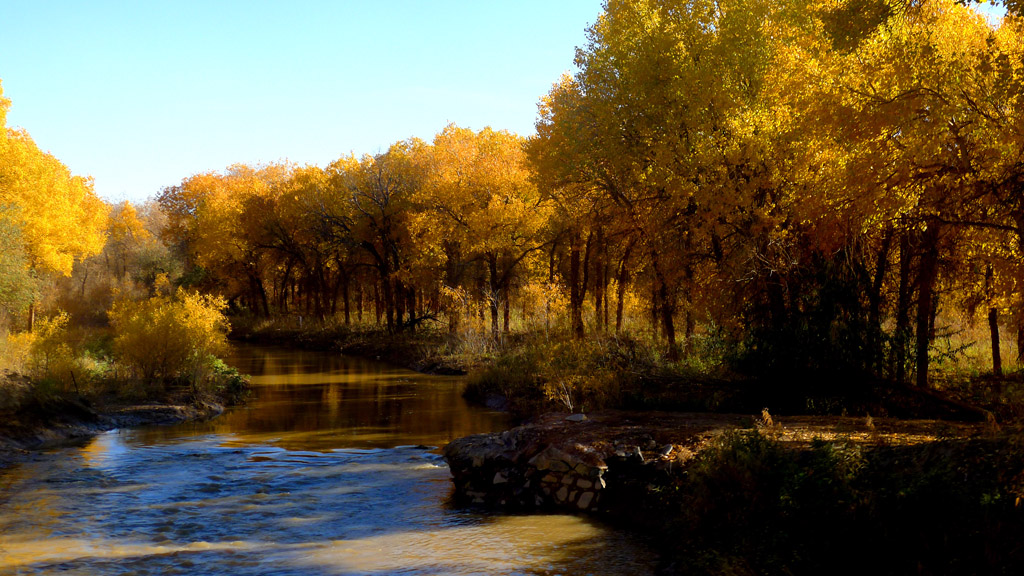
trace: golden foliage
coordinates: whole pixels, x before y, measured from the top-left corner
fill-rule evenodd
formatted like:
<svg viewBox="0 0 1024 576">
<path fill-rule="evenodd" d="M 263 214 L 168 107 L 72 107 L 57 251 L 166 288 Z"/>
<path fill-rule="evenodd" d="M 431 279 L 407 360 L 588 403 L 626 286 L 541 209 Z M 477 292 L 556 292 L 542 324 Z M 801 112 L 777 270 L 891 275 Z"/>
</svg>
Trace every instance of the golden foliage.
<svg viewBox="0 0 1024 576">
<path fill-rule="evenodd" d="M 37 381 L 58 385 L 66 389 L 70 389 L 86 379 L 87 371 L 82 357 L 74 348 L 71 334 L 68 329 L 70 317 L 66 312 L 60 312 L 51 317 L 40 319 L 32 331 L 6 334 L 2 355 L 4 368 L 29 375 Z"/>
<path fill-rule="evenodd" d="M 223 313 L 227 303 L 220 297 L 199 294 L 180 289 L 173 298 L 160 295 L 141 301 L 123 300 L 116 302 L 109 315 L 115 331 L 114 352 L 117 360 L 129 368 L 135 376 L 146 380 L 184 378 L 194 384 L 200 382 L 207 374 L 215 357 L 226 351 L 228 324 Z"/>
<path fill-rule="evenodd" d="M 99 252 L 105 240 L 104 232 L 108 206 L 94 194 L 91 179 L 72 175 L 66 166 L 53 156 L 40 150 L 25 131 L 9 129 L 0 121 L 0 206 L 12 207 L 16 220 L 22 231 L 32 267 L 37 270 L 69 275 L 75 260 Z M 0 90 L 0 120 L 4 119 L 7 105 Z"/>
</svg>

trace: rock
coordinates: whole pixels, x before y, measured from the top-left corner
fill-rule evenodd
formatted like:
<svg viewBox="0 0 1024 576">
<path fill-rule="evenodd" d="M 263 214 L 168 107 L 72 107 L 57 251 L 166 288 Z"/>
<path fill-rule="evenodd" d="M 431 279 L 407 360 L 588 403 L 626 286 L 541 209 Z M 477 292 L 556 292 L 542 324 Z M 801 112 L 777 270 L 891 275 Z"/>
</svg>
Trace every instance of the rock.
<svg viewBox="0 0 1024 576">
<path fill-rule="evenodd" d="M 638 445 L 637 446 L 625 447 L 621 449 L 617 449 L 613 454 L 617 457 L 629 461 L 635 461 L 642 464 L 646 461 Z"/>
<path fill-rule="evenodd" d="M 577 507 L 582 510 L 585 510 L 589 508 L 594 499 L 595 493 L 590 491 L 586 491 L 581 494 L 577 503 Z"/>
<path fill-rule="evenodd" d="M 556 472 L 565 472 L 572 468 L 564 462 L 573 460 L 570 456 L 561 450 L 553 446 L 548 446 L 528 461 L 528 464 L 540 471 L 549 470 Z"/>
<path fill-rule="evenodd" d="M 462 502 L 505 507 L 511 510 L 527 510 L 539 508 L 585 511 L 631 510 L 634 498 L 645 497 L 647 483 L 664 483 L 680 474 L 672 465 L 679 461 L 679 469 L 694 456 L 688 444 L 705 430 L 690 426 L 689 418 L 682 422 L 687 435 L 676 437 L 654 432 L 658 423 L 639 426 L 617 414 L 567 415 L 563 413 L 546 415 L 529 424 L 498 433 L 472 436 L 452 441 L 444 450 L 444 458 L 448 462 L 456 489 L 455 498 Z M 575 426 L 569 423 L 587 422 L 586 426 Z M 721 426 L 717 419 L 708 426 Z"/>
<path fill-rule="evenodd" d="M 567 486 L 562 486 L 555 495 L 556 500 L 560 502 L 566 502 L 569 492 Z"/>
<path fill-rule="evenodd" d="M 479 468 L 490 462 L 501 459 L 507 451 L 503 441 L 491 435 L 479 434 L 458 439 L 448 444 L 444 449 L 445 458 L 452 464 L 461 469 Z"/>
<path fill-rule="evenodd" d="M 572 466 L 565 462 L 560 460 L 554 460 L 549 462 L 549 470 L 556 472 L 567 472 L 571 470 Z"/>
</svg>

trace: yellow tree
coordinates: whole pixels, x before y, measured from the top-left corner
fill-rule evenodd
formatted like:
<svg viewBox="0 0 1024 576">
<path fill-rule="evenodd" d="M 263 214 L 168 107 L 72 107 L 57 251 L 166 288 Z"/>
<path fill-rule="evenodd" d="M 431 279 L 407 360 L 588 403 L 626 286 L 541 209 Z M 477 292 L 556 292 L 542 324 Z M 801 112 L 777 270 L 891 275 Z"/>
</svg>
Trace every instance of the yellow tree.
<svg viewBox="0 0 1024 576">
<path fill-rule="evenodd" d="M 242 297 L 254 312 L 266 315 L 270 313 L 267 279 L 270 264 L 264 226 L 267 208 L 287 182 L 291 171 L 291 165 L 281 163 L 254 167 L 240 164 L 232 166 L 223 174 L 213 172 L 195 175 L 184 180 L 181 185 L 165 189 L 159 197 L 159 203 L 168 214 L 167 241 L 182 246 L 191 263 L 202 268 L 208 274 L 207 281 L 232 301 Z"/>
<path fill-rule="evenodd" d="M 137 252 L 142 244 L 150 240 L 152 236 L 138 216 L 136 209 L 130 202 L 124 201 L 114 207 L 111 212 L 107 229 L 107 237 L 108 267 L 113 269 L 115 277 L 122 278 L 128 273 L 129 259 L 133 253 Z"/>
<path fill-rule="evenodd" d="M 423 211 L 417 220 L 428 244 L 437 244 L 443 254 L 446 286 L 449 290 L 458 291 L 462 288 L 466 266 L 470 262 L 479 260 L 486 272 L 486 292 L 483 296 L 490 310 L 492 336 L 497 337 L 499 330 L 499 308 L 504 307 L 504 330 L 508 332 L 510 287 L 525 258 L 541 248 L 540 233 L 550 214 L 549 204 L 543 201 L 532 182 L 524 151 L 524 140 L 512 133 L 485 128 L 478 132 L 450 125 L 434 137 L 430 176 L 419 198 Z M 450 328 L 453 332 L 458 326 L 458 311 L 453 303 L 449 312 Z"/>
<path fill-rule="evenodd" d="M 527 154 L 534 170 L 534 179 L 538 187 L 551 202 L 554 212 L 551 231 L 552 243 L 549 261 L 549 282 L 554 282 L 555 254 L 559 243 L 564 240 L 568 242 L 569 262 L 566 280 L 569 290 L 570 326 L 575 338 L 584 338 L 584 326 L 582 310 L 588 284 L 586 280 L 590 253 L 595 229 L 600 231 L 611 215 L 619 215 L 616 236 L 623 238 L 623 245 L 617 269 L 618 295 L 616 326 L 620 329 L 622 321 L 622 304 L 631 269 L 630 259 L 637 242 L 637 231 L 625 216 L 629 204 L 623 192 L 630 188 L 630 173 L 617 163 L 608 161 L 605 155 L 610 151 L 601 149 L 596 114 L 599 110 L 584 95 L 580 84 L 572 76 L 564 75 L 540 102 L 536 136 L 527 144 Z"/>
<path fill-rule="evenodd" d="M 1012 114 L 1012 100 L 994 103 L 993 90 L 1006 93 L 1006 78 L 1000 80 L 1000 59 L 997 36 L 980 15 L 949 0 L 930 0 L 907 8 L 898 18 L 878 28 L 835 61 L 836 74 L 819 84 L 822 90 L 820 102 L 834 118 L 830 123 L 850 144 L 847 158 L 849 178 L 837 197 L 838 205 L 863 207 L 862 213 L 873 216 L 864 222 L 895 228 L 900 237 L 899 271 L 896 318 L 897 337 L 910 333 L 911 293 L 915 293 L 914 364 L 918 386 L 928 385 L 929 353 L 937 307 L 935 295 L 944 262 L 958 259 L 966 228 L 993 225 L 982 200 L 991 189 L 992 168 L 1005 165 L 1007 132 L 1001 127 Z M 897 370 L 901 370 L 904 362 L 897 357 Z"/>
<path fill-rule="evenodd" d="M 378 276 L 378 285 L 389 331 L 401 330 L 416 324 L 415 311 L 416 292 L 410 263 L 416 260 L 417 245 L 410 239 L 409 221 L 412 216 L 413 198 L 423 179 L 423 158 L 425 142 L 413 139 L 392 145 L 387 152 L 373 156 L 339 158 L 327 168 L 329 183 L 316 200 L 316 208 L 325 234 L 335 242 L 346 243 L 361 250 L 369 259 Z M 404 318 L 407 309 L 410 314 L 410 322 Z"/>
<path fill-rule="evenodd" d="M 674 318 L 681 302 L 690 314 L 697 271 L 707 259 L 724 261 L 729 240 L 750 243 L 750 230 L 770 229 L 759 221 L 774 208 L 771 166 L 756 155 L 762 150 L 749 142 L 765 139 L 756 130 L 764 73 L 771 62 L 778 42 L 770 26 L 773 3 L 745 0 L 725 2 L 687 1 L 611 0 L 596 24 L 588 31 L 589 43 L 577 53 L 576 63 L 580 70 L 573 79 L 563 79 L 542 104 L 535 156 L 540 170 L 551 173 L 549 188 L 583 196 L 595 188 L 614 203 L 618 217 L 633 230 L 651 275 L 652 298 L 668 343 L 668 356 L 679 357 Z M 732 213 L 747 219 L 740 223 L 723 220 Z M 736 206 L 756 209 L 754 214 L 732 209 Z"/>
<path fill-rule="evenodd" d="M 24 242 L 29 266 L 39 274 L 54 274 L 69 275 L 76 260 L 99 252 L 102 248 L 108 207 L 93 192 L 91 180 L 73 175 L 57 158 L 40 150 L 25 131 L 7 128 L 5 122 L 9 101 L 3 98 L 0 90 L 0 205 L 5 207 L 7 216 L 19 229 Z M 33 323 L 34 306 L 30 310 L 29 325 Z"/>
</svg>

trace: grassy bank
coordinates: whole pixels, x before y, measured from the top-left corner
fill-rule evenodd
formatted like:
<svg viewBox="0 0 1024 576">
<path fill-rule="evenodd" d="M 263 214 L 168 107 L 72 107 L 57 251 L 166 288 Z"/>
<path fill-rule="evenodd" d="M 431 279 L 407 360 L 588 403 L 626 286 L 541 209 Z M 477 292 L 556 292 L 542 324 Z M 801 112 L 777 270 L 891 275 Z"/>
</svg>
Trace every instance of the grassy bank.
<svg viewBox="0 0 1024 576">
<path fill-rule="evenodd" d="M 89 377 L 84 379 L 77 389 L 68 389 L 51 380 L 36 380 L 6 371 L 0 378 L 0 468 L 15 462 L 26 452 L 116 428 L 153 424 L 172 424 L 185 421 L 207 419 L 218 415 L 227 407 L 244 401 L 248 393 L 248 378 L 221 363 L 216 372 L 199 387 L 190 382 L 158 381 L 147 382 L 118 380 L 111 377 Z"/>
<path fill-rule="evenodd" d="M 413 331 L 390 333 L 380 327 L 368 325 L 349 326 L 334 322 L 301 322 L 293 318 L 283 318 L 268 320 L 249 318 L 237 318 L 232 320 L 230 339 L 259 344 L 295 347 L 314 350 L 332 351 L 379 360 L 425 373 L 438 374 L 463 374 L 480 369 L 493 361 L 502 345 L 490 345 L 478 346 L 430 326 Z"/>
<path fill-rule="evenodd" d="M 973 438 L 952 438 L 924 443 L 891 444 L 884 442 L 865 444 L 816 440 L 809 445 L 787 443 L 756 431 L 727 434 L 699 453 L 682 473 L 645 481 L 637 490 L 645 493 L 632 503 L 633 523 L 655 535 L 675 573 L 696 574 L 1017 574 L 1024 568 L 1024 510 L 1021 499 L 1024 493 L 1024 444 L 1019 433 Z"/>
<path fill-rule="evenodd" d="M 883 380 L 795 373 L 785 376 L 741 372 L 730 368 L 730 361 L 717 350 L 698 350 L 682 361 L 670 361 L 645 342 L 623 337 L 608 336 L 584 341 L 525 337 L 483 362 L 471 373 L 467 396 L 478 401 L 497 397 L 515 413 L 528 416 L 550 411 L 586 412 L 603 409 L 651 410 L 759 414 L 765 407 L 778 414 L 845 415 L 985 421 L 999 416 L 1000 421 L 1016 422 L 1024 415 L 1024 381 L 1019 374 L 1003 378 L 997 391 L 986 377 L 945 379 L 942 389 L 922 390 Z"/>
<path fill-rule="evenodd" d="M 99 328 L 71 328 L 45 323 L 36 332 L 11 335 L 0 341 L 0 440 L 0 465 L 15 460 L 21 452 L 119 427 L 147 424 L 165 424 L 216 416 L 227 406 L 242 402 L 248 394 L 248 378 L 209 353 L 195 351 L 182 353 L 178 363 L 159 340 L 138 345 L 141 357 L 166 359 L 173 369 L 147 374 L 132 361 L 117 353 L 113 332 Z"/>
<path fill-rule="evenodd" d="M 749 575 L 758 574 L 1020 574 L 1024 563 L 1024 438 L 1019 427 L 996 428 L 993 424 L 826 416 L 775 417 L 766 412 L 757 418 L 735 415 L 621 411 L 592 412 L 586 420 L 570 419 L 564 414 L 547 414 L 512 430 L 463 438 L 449 444 L 444 453 L 454 477 L 456 503 L 516 511 L 587 512 L 648 536 L 660 554 L 665 574 Z"/>
<path fill-rule="evenodd" d="M 294 319 L 235 319 L 231 338 L 244 341 L 333 351 L 377 359 L 426 373 L 469 374 L 466 396 L 475 402 L 502 407 L 523 419 L 550 411 L 585 412 L 602 409 L 661 410 L 759 414 L 766 406 L 772 413 L 949 419 L 954 420 L 1016 422 L 1024 418 L 1024 379 L 1018 372 L 996 379 L 983 373 L 947 371 L 938 375 L 934 390 L 915 389 L 889 381 L 850 375 L 792 373 L 767 375 L 740 371 L 738 354 L 713 336 L 694 339 L 681 360 L 668 360 L 657 345 L 640 337 L 598 335 L 582 340 L 541 332 L 504 334 L 498 340 L 470 335 L 452 335 L 431 325 L 393 335 L 378 326 L 311 322 L 300 323 Z"/>
</svg>

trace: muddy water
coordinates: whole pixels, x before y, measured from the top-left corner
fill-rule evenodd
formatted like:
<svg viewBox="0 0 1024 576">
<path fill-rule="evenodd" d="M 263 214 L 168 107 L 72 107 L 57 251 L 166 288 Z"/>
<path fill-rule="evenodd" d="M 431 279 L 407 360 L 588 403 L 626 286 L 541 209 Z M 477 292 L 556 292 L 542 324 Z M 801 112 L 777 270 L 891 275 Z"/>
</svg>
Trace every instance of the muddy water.
<svg viewBox="0 0 1024 576">
<path fill-rule="evenodd" d="M 425 376 L 376 363 L 328 354 L 245 347 L 231 362 L 254 376 L 255 398 L 247 405 L 208 423 L 109 432 L 82 446 L 56 449 L 0 474 L 0 574 L 252 574 L 297 575 L 359 574 L 460 575 L 649 574 L 653 569 L 649 552 L 630 536 L 574 515 L 506 516 L 453 508 L 446 501 L 451 491 L 448 469 L 435 449 L 457 436 L 500 429 L 506 424 L 503 415 L 468 406 L 461 398 L 461 379 Z"/>
</svg>

